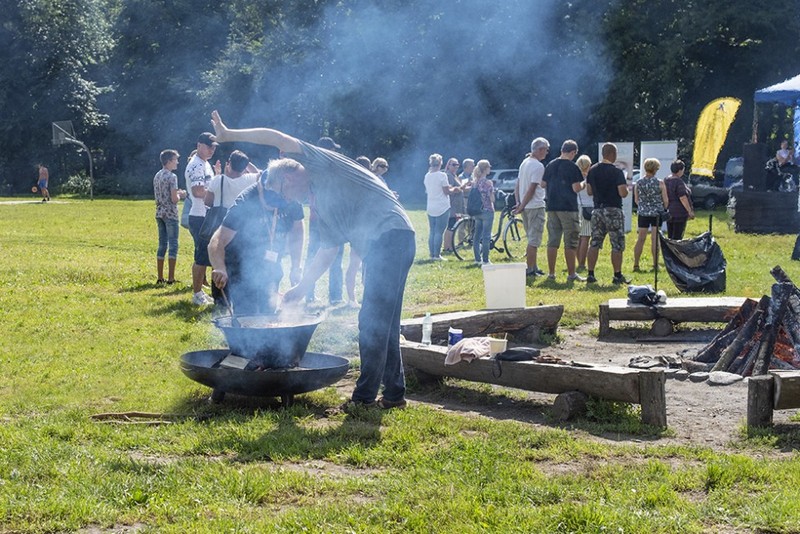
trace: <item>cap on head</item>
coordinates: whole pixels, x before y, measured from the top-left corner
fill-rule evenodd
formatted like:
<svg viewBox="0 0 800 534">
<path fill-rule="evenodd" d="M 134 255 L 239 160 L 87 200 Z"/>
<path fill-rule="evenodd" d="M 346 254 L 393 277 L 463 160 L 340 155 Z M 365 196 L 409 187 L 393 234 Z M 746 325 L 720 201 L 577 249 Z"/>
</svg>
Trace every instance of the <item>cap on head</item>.
<svg viewBox="0 0 800 534">
<path fill-rule="evenodd" d="M 317 146 L 325 149 L 332 150 L 338 150 L 342 147 L 338 144 L 330 137 L 322 137 L 317 141 Z"/>
<path fill-rule="evenodd" d="M 218 146 L 217 142 L 213 140 L 213 134 L 209 132 L 203 132 L 199 137 L 197 142 L 204 144 L 210 147 Z"/>
</svg>

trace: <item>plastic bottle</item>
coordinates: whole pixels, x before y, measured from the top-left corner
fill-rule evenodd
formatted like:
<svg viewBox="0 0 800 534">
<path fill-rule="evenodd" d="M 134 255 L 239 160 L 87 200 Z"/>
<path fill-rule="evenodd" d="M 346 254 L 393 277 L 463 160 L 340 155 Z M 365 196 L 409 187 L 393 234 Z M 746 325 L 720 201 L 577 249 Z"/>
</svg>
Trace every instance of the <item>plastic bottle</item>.
<svg viewBox="0 0 800 534">
<path fill-rule="evenodd" d="M 422 322 L 422 338 L 421 343 L 424 345 L 431 345 L 432 326 L 432 318 L 430 312 L 426 312 L 426 314 Z"/>
</svg>

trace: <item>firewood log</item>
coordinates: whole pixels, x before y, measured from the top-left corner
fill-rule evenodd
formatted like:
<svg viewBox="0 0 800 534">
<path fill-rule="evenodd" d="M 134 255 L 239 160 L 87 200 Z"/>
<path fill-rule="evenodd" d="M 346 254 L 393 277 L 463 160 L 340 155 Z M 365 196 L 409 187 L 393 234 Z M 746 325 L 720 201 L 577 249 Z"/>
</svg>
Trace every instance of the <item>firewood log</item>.
<svg viewBox="0 0 800 534">
<path fill-rule="evenodd" d="M 783 320 L 788 304 L 789 296 L 798 289 L 790 282 L 782 281 L 772 286 L 772 300 L 765 326 L 765 330 L 760 347 L 753 366 L 752 376 L 757 376 L 766 374 L 769 368 L 771 362 L 779 327 Z"/>
<path fill-rule="evenodd" d="M 717 362 L 712 369 L 712 371 L 721 371 L 727 369 L 735 357 L 740 354 L 746 344 L 762 326 L 766 315 L 766 310 L 769 306 L 770 298 L 764 295 L 758 303 L 758 309 L 752 314 L 741 328 L 736 336 L 721 353 Z"/>
<path fill-rule="evenodd" d="M 744 376 L 743 371 L 748 365 L 748 363 L 752 363 L 751 359 L 756 355 L 760 337 L 755 337 L 746 343 L 744 347 L 728 367 L 726 372 L 741 374 Z M 753 367 L 750 364 L 750 369 Z"/>
</svg>

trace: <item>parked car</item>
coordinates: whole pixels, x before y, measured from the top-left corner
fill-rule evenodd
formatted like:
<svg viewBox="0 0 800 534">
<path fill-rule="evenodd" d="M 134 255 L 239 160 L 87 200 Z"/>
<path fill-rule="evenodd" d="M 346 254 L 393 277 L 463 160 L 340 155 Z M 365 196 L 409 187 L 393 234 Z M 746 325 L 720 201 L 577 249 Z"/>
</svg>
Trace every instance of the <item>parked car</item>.
<svg viewBox="0 0 800 534">
<path fill-rule="evenodd" d="M 692 204 L 697 208 L 711 210 L 719 206 L 727 206 L 729 195 L 729 190 L 717 184 L 709 178 L 693 176 L 690 183 Z"/>
<path fill-rule="evenodd" d="M 518 169 L 492 169 L 487 177 L 494 183 L 496 189 L 502 190 L 507 193 L 513 193 L 515 188 L 518 177 Z"/>
<path fill-rule="evenodd" d="M 518 177 L 518 169 L 492 169 L 487 177 L 494 183 L 495 188 L 499 191 L 512 194 L 514 193 Z M 497 194 L 495 204 L 498 209 L 503 207 L 504 203 L 502 197 Z"/>
</svg>

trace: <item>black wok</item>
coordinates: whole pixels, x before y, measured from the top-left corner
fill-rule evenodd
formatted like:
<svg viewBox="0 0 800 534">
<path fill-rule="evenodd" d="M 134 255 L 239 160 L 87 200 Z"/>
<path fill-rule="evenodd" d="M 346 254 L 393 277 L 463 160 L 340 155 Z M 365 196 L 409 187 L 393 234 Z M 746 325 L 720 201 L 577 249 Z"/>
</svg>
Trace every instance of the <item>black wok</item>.
<svg viewBox="0 0 800 534">
<path fill-rule="evenodd" d="M 236 316 L 239 326 L 232 325 L 232 319 L 228 316 L 216 318 L 214 324 L 222 331 L 233 354 L 250 359 L 257 365 L 268 368 L 288 368 L 296 366 L 305 352 L 316 328 L 322 320 L 322 317 L 309 315 L 288 321 L 278 315 L 260 315 L 256 316 Z"/>
</svg>

